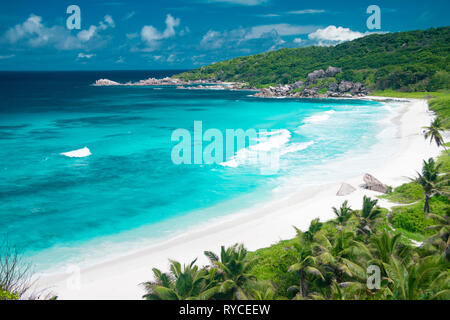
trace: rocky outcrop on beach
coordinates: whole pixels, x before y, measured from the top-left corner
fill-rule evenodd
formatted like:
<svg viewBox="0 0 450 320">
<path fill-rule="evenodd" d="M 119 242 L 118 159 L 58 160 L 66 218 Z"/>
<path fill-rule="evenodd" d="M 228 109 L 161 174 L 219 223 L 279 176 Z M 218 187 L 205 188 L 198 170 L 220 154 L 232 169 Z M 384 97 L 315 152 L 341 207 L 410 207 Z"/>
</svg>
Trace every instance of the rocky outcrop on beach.
<svg viewBox="0 0 450 320">
<path fill-rule="evenodd" d="M 342 183 L 342 184 L 336 195 L 339 196 L 345 196 L 350 194 L 357 190 L 351 185 L 347 183 Z"/>
<path fill-rule="evenodd" d="M 345 97 L 364 96 L 368 94 L 367 90 L 362 84 L 344 80 L 339 81 L 334 77 L 338 74 L 342 72 L 341 68 L 330 66 L 324 71 L 323 69 L 313 71 L 307 75 L 307 81 L 298 81 L 292 84 L 273 86 L 267 88 L 263 88 L 254 96 L 267 98 L 282 97 L 289 97 L 293 98 L 300 97 L 323 98 L 334 97 Z"/>
<path fill-rule="evenodd" d="M 361 185 L 361 187 L 365 189 L 374 191 L 387 194 L 389 191 L 389 187 L 381 182 L 373 176 L 369 174 L 365 174 L 363 178 L 365 184 Z"/>
</svg>

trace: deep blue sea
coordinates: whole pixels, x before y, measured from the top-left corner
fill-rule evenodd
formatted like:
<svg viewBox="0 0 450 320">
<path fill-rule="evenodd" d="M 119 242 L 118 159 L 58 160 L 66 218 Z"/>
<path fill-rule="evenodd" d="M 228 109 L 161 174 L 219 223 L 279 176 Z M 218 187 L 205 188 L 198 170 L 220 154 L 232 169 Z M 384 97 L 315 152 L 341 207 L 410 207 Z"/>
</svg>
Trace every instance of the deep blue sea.
<svg viewBox="0 0 450 320">
<path fill-rule="evenodd" d="M 263 99 L 251 97 L 249 91 L 218 91 L 180 90 L 170 87 L 92 87 L 95 80 L 105 78 L 123 82 L 171 75 L 177 71 L 95 71 L 89 72 L 0 72 L 0 237 L 8 237 L 9 243 L 16 245 L 32 260 L 38 271 L 57 267 L 69 263 L 86 263 L 91 259 L 125 252 L 144 244 L 148 245 L 179 234 L 198 225 L 276 197 L 280 190 L 294 191 L 310 185 L 344 177 L 358 168 L 326 169 L 327 164 L 353 157 L 363 157 L 378 141 L 377 135 L 385 128 L 381 121 L 391 113 L 390 108 L 380 103 L 348 100 L 317 100 Z M 264 129 L 272 133 L 254 143 L 262 148 L 276 150 L 279 157 L 279 170 L 266 172 L 258 161 L 245 161 L 244 150 L 235 149 L 235 155 L 220 163 L 196 165 L 175 165 L 171 159 L 172 148 L 177 144 L 170 139 L 174 130 L 183 128 L 193 132 L 194 121 L 202 121 L 203 131 L 213 128 L 225 133 L 226 129 Z M 60 154 L 88 147 L 92 155 L 87 157 L 73 158 Z"/>
</svg>

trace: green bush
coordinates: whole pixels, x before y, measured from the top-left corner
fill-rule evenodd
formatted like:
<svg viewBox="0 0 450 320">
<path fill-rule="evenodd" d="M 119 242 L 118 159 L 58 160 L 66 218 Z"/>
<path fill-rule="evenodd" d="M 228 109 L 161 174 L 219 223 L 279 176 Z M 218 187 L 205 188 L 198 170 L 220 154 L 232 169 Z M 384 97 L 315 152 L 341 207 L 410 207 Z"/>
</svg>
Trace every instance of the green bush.
<svg viewBox="0 0 450 320">
<path fill-rule="evenodd" d="M 446 89 L 446 90 L 450 89 L 450 74 L 446 71 L 437 71 L 431 78 L 428 84 L 427 91 L 435 91 L 441 89 Z"/>
<path fill-rule="evenodd" d="M 386 195 L 380 196 L 380 198 L 386 199 L 392 202 L 405 204 L 410 203 L 417 201 L 422 200 L 424 196 L 424 192 L 422 188 L 419 184 L 415 183 L 407 183 L 409 184 L 404 184 L 394 189 L 394 191 Z"/>
<path fill-rule="evenodd" d="M 445 96 L 433 99 L 429 102 L 430 109 L 436 113 L 438 117 L 440 117 L 442 121 L 443 125 L 445 129 L 450 129 L 450 94 L 446 93 L 448 94 Z"/>
<path fill-rule="evenodd" d="M 258 260 L 252 270 L 253 275 L 260 280 L 268 280 L 272 282 L 278 290 L 278 298 L 287 297 L 287 289 L 298 282 L 298 276 L 292 272 L 288 272 L 289 267 L 296 262 L 296 252 L 293 248 L 293 244 L 298 240 L 292 239 L 293 240 L 283 241 L 267 248 L 260 249 L 249 254 L 250 258 L 254 257 Z"/>
<path fill-rule="evenodd" d="M 400 228 L 410 232 L 417 233 L 427 233 L 424 229 L 428 226 L 433 225 L 433 221 L 431 219 L 427 219 L 424 213 L 421 205 L 412 205 L 414 206 L 403 207 L 399 207 L 393 208 L 393 216 L 392 221 L 394 228 Z"/>
<path fill-rule="evenodd" d="M 11 293 L 7 291 L 3 291 L 0 287 L 0 301 L 3 300 L 18 300 L 19 298 L 18 294 L 16 293 Z"/>
</svg>

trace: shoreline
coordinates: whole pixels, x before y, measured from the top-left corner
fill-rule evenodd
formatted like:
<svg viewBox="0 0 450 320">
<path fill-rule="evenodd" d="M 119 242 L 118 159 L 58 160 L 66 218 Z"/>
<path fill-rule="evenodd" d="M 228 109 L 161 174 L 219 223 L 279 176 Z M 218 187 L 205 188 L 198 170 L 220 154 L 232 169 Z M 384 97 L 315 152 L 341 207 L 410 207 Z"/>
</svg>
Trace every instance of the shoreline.
<svg viewBox="0 0 450 320">
<path fill-rule="evenodd" d="M 301 229 L 307 228 L 311 220 L 319 217 L 323 222 L 333 217 L 331 206 L 339 206 L 346 199 L 353 208 L 360 208 L 363 195 L 376 196 L 378 193 L 358 188 L 354 193 L 344 197 L 339 197 L 335 195 L 343 181 L 357 187 L 362 183 L 362 173 L 352 178 L 323 185 L 289 195 L 280 200 L 266 203 L 249 213 L 236 213 L 202 227 L 190 230 L 181 235 L 150 247 L 80 270 L 81 289 L 68 289 L 67 282 L 74 275 L 64 274 L 43 275 L 39 280 L 39 287 L 48 288 L 62 299 L 140 299 L 145 292 L 138 284 L 152 279 L 152 267 L 167 270 L 168 258 L 174 258 L 182 263 L 186 263 L 198 257 L 198 265 L 207 264 L 207 258 L 202 254 L 204 250 L 218 251 L 221 245 L 230 245 L 238 242 L 243 244 L 250 250 L 266 247 L 280 240 L 288 239 L 295 236 L 294 225 Z M 408 101 L 396 117 L 388 118 L 396 128 L 395 139 L 399 140 L 398 148 L 392 156 L 388 157 L 382 166 L 375 168 L 366 168 L 365 171 L 372 174 L 384 183 L 395 187 L 407 181 L 406 176 L 412 176 L 420 166 L 423 159 L 439 155 L 439 149 L 425 140 L 421 133 L 423 125 L 428 125 L 432 117 L 426 100 L 402 99 L 383 97 L 365 97 L 357 99 L 368 100 Z M 393 206 L 384 200 L 379 200 L 380 205 L 384 207 Z"/>
</svg>

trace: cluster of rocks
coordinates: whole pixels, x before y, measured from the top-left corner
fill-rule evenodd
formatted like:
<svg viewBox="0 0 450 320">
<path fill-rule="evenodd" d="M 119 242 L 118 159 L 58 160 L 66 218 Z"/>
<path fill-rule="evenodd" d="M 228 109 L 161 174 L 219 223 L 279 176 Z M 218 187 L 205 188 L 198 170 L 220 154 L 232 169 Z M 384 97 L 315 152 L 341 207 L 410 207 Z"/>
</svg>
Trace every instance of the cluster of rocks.
<svg viewBox="0 0 450 320">
<path fill-rule="evenodd" d="M 338 83 L 333 81 L 330 81 L 327 86 L 315 85 L 319 79 L 324 79 L 331 78 L 342 72 L 341 68 L 329 66 L 326 71 L 322 69 L 314 71 L 308 74 L 306 82 L 298 81 L 292 84 L 284 85 L 285 86 L 279 85 L 275 87 L 263 88 L 254 96 L 263 97 L 293 97 L 291 98 L 300 97 L 315 97 L 319 98 L 336 97 L 345 97 L 364 96 L 368 94 L 367 89 L 361 84 L 343 80 Z M 324 94 L 323 91 L 326 87 L 326 91 Z"/>
<path fill-rule="evenodd" d="M 381 182 L 373 176 L 369 174 L 366 173 L 363 177 L 364 184 L 363 184 L 359 186 L 364 189 L 382 193 L 386 194 L 389 193 L 390 189 L 387 185 Z M 336 195 L 339 196 L 346 196 L 356 191 L 356 188 L 351 185 L 347 183 L 343 183 L 338 191 Z"/>
</svg>

